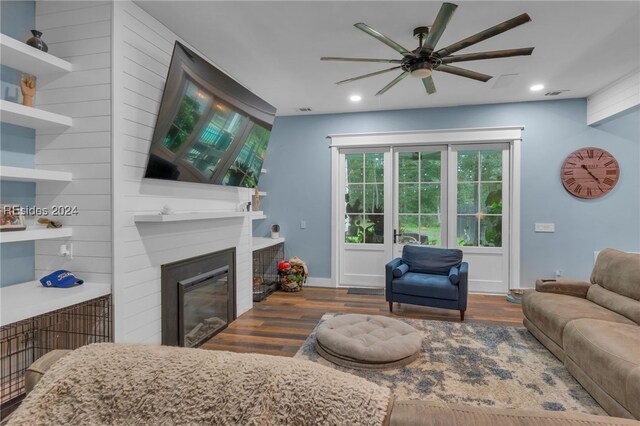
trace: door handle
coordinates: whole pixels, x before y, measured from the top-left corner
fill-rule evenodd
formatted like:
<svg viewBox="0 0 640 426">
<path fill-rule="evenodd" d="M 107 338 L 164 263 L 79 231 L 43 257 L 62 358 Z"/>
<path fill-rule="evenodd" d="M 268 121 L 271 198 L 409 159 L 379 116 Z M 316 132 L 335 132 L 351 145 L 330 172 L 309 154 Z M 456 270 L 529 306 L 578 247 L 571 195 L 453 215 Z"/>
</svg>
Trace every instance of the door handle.
<svg viewBox="0 0 640 426">
<path fill-rule="evenodd" d="M 393 229 L 393 243 L 396 244 L 397 244 L 397 237 L 403 235 L 399 233 L 398 234 L 396 229 Z"/>
</svg>

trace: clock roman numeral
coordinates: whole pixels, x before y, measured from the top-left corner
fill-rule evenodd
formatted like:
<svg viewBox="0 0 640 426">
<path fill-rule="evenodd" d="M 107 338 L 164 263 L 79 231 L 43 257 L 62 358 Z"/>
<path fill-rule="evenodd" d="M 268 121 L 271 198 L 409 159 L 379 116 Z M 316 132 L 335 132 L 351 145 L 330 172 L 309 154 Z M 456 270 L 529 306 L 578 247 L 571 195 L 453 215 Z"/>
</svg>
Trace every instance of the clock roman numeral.
<svg viewBox="0 0 640 426">
<path fill-rule="evenodd" d="M 598 160 L 600 160 L 604 154 L 604 152 L 601 152 L 598 158 Z"/>
<path fill-rule="evenodd" d="M 577 164 L 572 162 L 567 162 L 567 164 L 575 166 Z"/>
<path fill-rule="evenodd" d="M 615 182 L 611 179 L 607 177 L 603 180 L 603 183 L 609 186 L 612 186 L 614 183 Z"/>
<path fill-rule="evenodd" d="M 604 163 L 604 166 L 607 167 L 614 164 L 616 162 L 613 160 L 609 160 L 608 162 Z"/>
<path fill-rule="evenodd" d="M 566 170 L 568 171 L 564 171 L 564 175 L 569 175 L 567 176 L 573 175 L 573 170 Z"/>
<path fill-rule="evenodd" d="M 585 159 L 584 158 L 581 153 L 577 152 L 579 153 L 576 153 L 576 157 L 580 159 L 581 160 Z"/>
<path fill-rule="evenodd" d="M 606 174 L 609 175 L 617 175 L 617 170 L 613 169 L 609 170 L 606 170 Z"/>
<path fill-rule="evenodd" d="M 592 188 L 588 187 L 587 188 L 587 196 L 591 196 L 593 195 L 592 192 Z"/>
<path fill-rule="evenodd" d="M 574 190 L 575 192 L 579 194 L 580 192 L 581 194 L 582 186 L 581 184 L 577 184 Z"/>
<path fill-rule="evenodd" d="M 587 155 L 589 159 L 594 158 L 594 151 L 593 149 L 589 149 L 588 151 L 587 149 Z"/>
<path fill-rule="evenodd" d="M 567 178 L 566 183 L 569 187 L 570 186 L 574 185 L 576 183 L 576 179 L 572 177 L 568 179 Z"/>
</svg>

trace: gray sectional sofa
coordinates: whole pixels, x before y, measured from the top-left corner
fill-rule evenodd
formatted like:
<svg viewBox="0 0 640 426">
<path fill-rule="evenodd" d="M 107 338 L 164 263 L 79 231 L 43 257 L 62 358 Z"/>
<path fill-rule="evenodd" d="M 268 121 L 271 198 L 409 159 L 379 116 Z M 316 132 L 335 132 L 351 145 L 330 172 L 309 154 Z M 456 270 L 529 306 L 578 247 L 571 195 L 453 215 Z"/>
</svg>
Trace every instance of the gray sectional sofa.
<svg viewBox="0 0 640 426">
<path fill-rule="evenodd" d="M 611 249 L 606 249 L 599 253 L 589 282 L 573 280 L 537 280 L 535 290 L 528 290 L 523 297 L 524 324 L 531 333 L 565 364 L 571 373 L 604 409 L 613 416 L 640 420 L 640 255 L 627 253 Z"/>
</svg>

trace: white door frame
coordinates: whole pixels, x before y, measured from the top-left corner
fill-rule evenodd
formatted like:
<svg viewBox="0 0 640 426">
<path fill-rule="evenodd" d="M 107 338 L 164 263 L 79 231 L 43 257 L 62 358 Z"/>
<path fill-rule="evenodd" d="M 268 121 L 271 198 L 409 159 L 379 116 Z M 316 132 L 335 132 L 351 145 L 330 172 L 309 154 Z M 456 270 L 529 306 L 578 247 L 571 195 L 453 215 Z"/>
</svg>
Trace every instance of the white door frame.
<svg viewBox="0 0 640 426">
<path fill-rule="evenodd" d="M 332 210 L 331 239 L 332 256 L 331 277 L 333 284 L 338 282 L 339 243 L 337 231 L 340 218 L 337 198 L 339 181 L 338 177 L 339 157 L 339 149 L 352 147 L 390 147 L 416 145 L 471 144 L 508 143 L 510 156 L 509 175 L 510 179 L 509 258 L 509 289 L 516 289 L 521 288 L 520 277 L 520 213 L 521 147 L 523 126 L 508 126 L 506 127 L 454 129 L 371 133 L 333 134 L 327 136 L 331 141 L 331 167 L 332 185 L 331 204 Z"/>
</svg>

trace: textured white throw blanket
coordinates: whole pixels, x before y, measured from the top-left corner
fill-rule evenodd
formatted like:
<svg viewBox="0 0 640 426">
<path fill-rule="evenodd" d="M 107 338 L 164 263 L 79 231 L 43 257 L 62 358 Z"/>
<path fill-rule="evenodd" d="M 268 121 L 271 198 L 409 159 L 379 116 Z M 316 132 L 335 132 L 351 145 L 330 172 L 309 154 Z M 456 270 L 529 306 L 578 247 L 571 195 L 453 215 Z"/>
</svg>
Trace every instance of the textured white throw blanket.
<svg viewBox="0 0 640 426">
<path fill-rule="evenodd" d="M 10 419 L 9 425 L 285 425 L 384 425 L 391 404 L 391 391 L 360 378 L 306 361 L 281 357 L 159 346 L 98 343 L 77 349 L 54 364 Z"/>
</svg>

